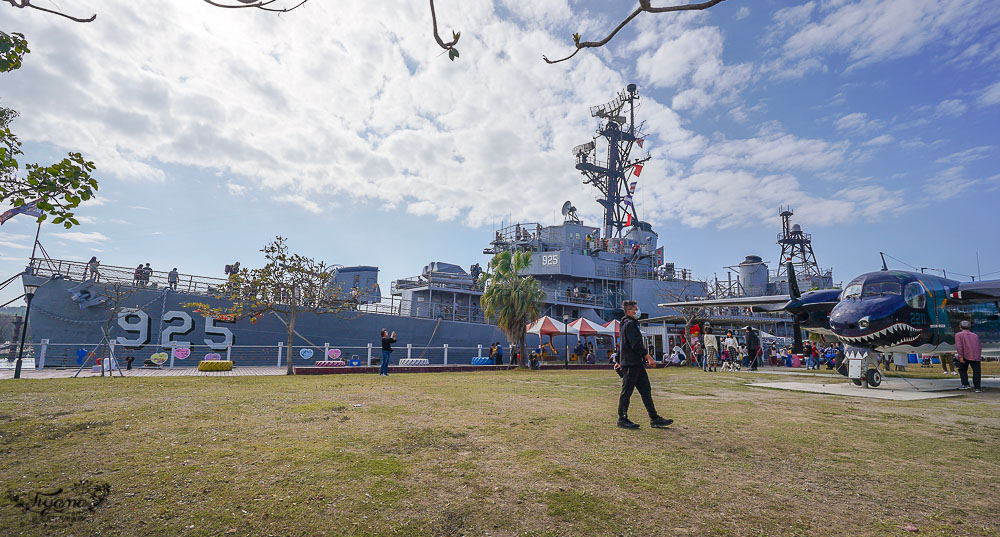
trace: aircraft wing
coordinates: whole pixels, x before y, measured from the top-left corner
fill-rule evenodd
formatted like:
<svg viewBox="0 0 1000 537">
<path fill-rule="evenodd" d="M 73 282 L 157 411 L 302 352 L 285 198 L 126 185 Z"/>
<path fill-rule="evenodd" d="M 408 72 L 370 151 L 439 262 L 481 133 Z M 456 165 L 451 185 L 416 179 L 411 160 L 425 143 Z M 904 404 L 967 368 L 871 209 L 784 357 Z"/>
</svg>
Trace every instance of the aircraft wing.
<svg viewBox="0 0 1000 537">
<path fill-rule="evenodd" d="M 770 296 L 748 297 L 739 297 L 720 299 L 713 299 L 666 303 L 658 304 L 659 307 L 717 307 L 740 306 L 742 307 L 760 305 L 785 305 L 790 299 L 789 295 L 772 295 Z"/>
<path fill-rule="evenodd" d="M 984 281 L 963 282 L 959 284 L 957 290 L 953 291 L 949 297 L 949 302 L 955 302 L 963 304 L 994 302 L 1000 301 L 1000 280 L 988 280 Z"/>
</svg>

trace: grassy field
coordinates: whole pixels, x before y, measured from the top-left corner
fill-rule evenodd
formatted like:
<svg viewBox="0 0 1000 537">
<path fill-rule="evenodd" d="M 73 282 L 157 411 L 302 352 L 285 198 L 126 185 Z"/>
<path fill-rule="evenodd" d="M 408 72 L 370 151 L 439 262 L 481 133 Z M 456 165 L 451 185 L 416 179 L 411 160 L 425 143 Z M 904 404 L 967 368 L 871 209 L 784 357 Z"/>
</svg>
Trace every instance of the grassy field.
<svg viewBox="0 0 1000 537">
<path fill-rule="evenodd" d="M 688 368 L 651 371 L 655 399 L 662 414 L 678 421 L 671 430 L 650 430 L 637 394 L 630 415 L 644 427 L 630 432 L 615 427 L 618 379 L 612 372 L 511 372 L 375 376 L 350 375 L 282 377 L 74 379 L 0 381 L 0 479 L 8 493 L 56 489 L 84 478 L 112 486 L 105 503 L 79 520 L 29 514 L 6 498 L 0 500 L 0 535 L 147 536 L 486 535 L 879 536 L 908 534 L 898 527 L 913 522 L 923 535 L 997 536 L 1000 531 L 1000 391 L 918 402 L 890 402 L 748 388 L 746 375 L 700 372 Z"/>
</svg>

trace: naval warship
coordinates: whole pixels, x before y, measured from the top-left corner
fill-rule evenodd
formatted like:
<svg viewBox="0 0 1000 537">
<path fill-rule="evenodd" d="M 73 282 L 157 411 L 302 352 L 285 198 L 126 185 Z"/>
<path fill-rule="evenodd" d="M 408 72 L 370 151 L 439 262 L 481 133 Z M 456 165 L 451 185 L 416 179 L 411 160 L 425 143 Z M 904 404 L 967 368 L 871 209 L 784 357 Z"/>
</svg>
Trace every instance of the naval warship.
<svg viewBox="0 0 1000 537">
<path fill-rule="evenodd" d="M 563 222 L 552 226 L 529 221 L 496 228 L 483 256 L 505 251 L 531 251 L 532 264 L 524 273 L 538 279 L 545 294 L 544 314 L 556 317 L 585 318 L 602 323 L 621 316 L 621 301 L 636 300 L 646 315 L 666 314 L 657 304 L 705 296 L 706 284 L 693 279 L 689 271 L 667 263 L 651 224 L 640 219 L 633 197 L 648 153 L 640 154 L 646 137 L 635 119 L 641 96 L 633 83 L 608 103 L 590 109 L 599 124 L 591 140 L 572 149 L 576 168 L 599 194 L 596 199 L 603 212 L 603 222 L 595 226 L 585 224 L 570 201 L 562 205 Z M 241 365 L 273 365 L 281 360 L 273 349 L 287 337 L 283 320 L 276 315 L 234 322 L 202 317 L 182 305 L 193 301 L 223 306 L 224 301 L 214 298 L 227 279 L 181 274 L 171 287 L 167 273 L 156 271 L 136 281 L 133 268 L 101 265 L 99 278 L 88 272 L 87 263 L 33 256 L 21 279 L 26 289 L 35 288 L 28 319 L 36 358 L 42 339 L 47 340 L 44 366 L 76 366 L 81 360 L 81 350 L 93 349 L 103 341 L 115 342 L 118 357 L 127 354 L 142 363 L 153 354 L 179 346 L 191 348 L 192 354 L 225 353 Z M 479 263 L 469 269 L 439 260 L 427 264 L 418 276 L 392 281 L 389 296 L 383 296 L 376 266 L 337 266 L 336 285 L 354 292 L 356 307 L 342 314 L 298 316 L 293 346 L 318 350 L 294 353 L 294 365 L 310 365 L 331 347 L 342 348 L 346 356 L 366 358 L 372 344 L 378 358 L 381 328 L 395 330 L 399 345 L 413 345 L 411 352 L 439 365 L 445 360 L 444 344 L 452 350 L 448 363 L 464 363 L 494 342 L 506 341 L 501 331 L 482 313 Z"/>
</svg>

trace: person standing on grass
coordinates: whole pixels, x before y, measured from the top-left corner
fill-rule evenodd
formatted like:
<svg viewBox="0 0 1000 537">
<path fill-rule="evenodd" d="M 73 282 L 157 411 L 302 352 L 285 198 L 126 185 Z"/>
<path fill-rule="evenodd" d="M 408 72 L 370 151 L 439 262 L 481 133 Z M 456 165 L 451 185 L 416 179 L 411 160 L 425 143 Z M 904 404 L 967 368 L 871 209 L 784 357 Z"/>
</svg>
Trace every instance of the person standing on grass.
<svg viewBox="0 0 1000 537">
<path fill-rule="evenodd" d="M 638 429 L 639 425 L 629 420 L 627 414 L 630 400 L 634 390 L 638 389 L 642 400 L 650 419 L 650 426 L 656 428 L 667 427 L 673 423 L 673 419 L 665 419 L 657 414 L 651 395 L 651 387 L 645 366 L 655 367 L 655 361 L 644 345 L 637 319 L 639 312 L 636 301 L 625 300 L 622 305 L 626 315 L 621 322 L 621 347 L 616 367 L 622 378 L 622 387 L 619 400 L 617 427 L 628 429 Z"/>
<path fill-rule="evenodd" d="M 976 393 L 981 393 L 981 343 L 978 336 L 971 331 L 971 321 L 963 320 L 960 324 L 961 332 L 955 335 L 956 357 L 959 363 L 958 369 L 962 385 L 959 389 L 969 389 L 968 370 L 971 365 L 973 372 L 973 384 Z"/>
<path fill-rule="evenodd" d="M 713 334 L 711 324 L 706 322 L 704 326 L 703 343 L 705 352 L 705 356 L 702 362 L 702 367 L 704 371 L 717 371 L 719 356 L 719 338 Z"/>
<path fill-rule="evenodd" d="M 954 361 L 952 353 L 943 353 L 940 357 L 941 364 L 943 369 L 943 373 L 946 374 L 956 375 L 958 374 L 955 368 Z"/>
<path fill-rule="evenodd" d="M 504 357 L 503 352 L 503 348 L 500 342 L 496 342 L 496 354 L 495 365 L 503 365 L 503 359 Z"/>
<path fill-rule="evenodd" d="M 760 341 L 758 336 L 751 326 L 747 324 L 746 331 L 747 365 L 749 365 L 751 371 L 756 371 L 758 368 L 757 362 L 760 351 Z"/>
<path fill-rule="evenodd" d="M 391 358 L 392 349 L 391 344 L 396 343 L 396 336 L 394 331 L 390 334 L 384 327 L 381 331 L 382 349 L 382 359 L 380 363 L 380 369 L 379 376 L 388 376 L 388 365 Z"/>
</svg>

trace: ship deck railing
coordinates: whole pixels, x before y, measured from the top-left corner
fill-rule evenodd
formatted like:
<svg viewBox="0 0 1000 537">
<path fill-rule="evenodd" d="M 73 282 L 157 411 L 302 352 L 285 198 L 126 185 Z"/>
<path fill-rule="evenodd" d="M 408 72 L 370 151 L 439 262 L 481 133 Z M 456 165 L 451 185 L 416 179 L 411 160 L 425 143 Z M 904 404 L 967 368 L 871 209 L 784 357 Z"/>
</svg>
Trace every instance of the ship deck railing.
<svg viewBox="0 0 1000 537">
<path fill-rule="evenodd" d="M 102 264 L 98 268 L 98 282 L 150 289 L 162 289 L 170 286 L 168 279 L 168 272 L 153 270 L 148 278 L 136 279 L 136 268 L 122 267 Z M 86 262 L 45 258 L 32 258 L 28 268 L 30 274 L 45 278 L 56 276 L 73 281 L 83 281 L 96 278 Z M 225 279 L 178 273 L 178 277 L 175 291 L 179 293 L 206 295 L 213 295 L 229 282 Z"/>
<path fill-rule="evenodd" d="M 483 288 L 476 282 L 472 281 L 471 275 L 466 274 L 462 275 L 456 275 L 452 273 L 434 272 L 427 275 L 423 275 L 399 279 L 392 282 L 391 287 L 391 293 L 395 295 L 397 291 L 430 287 L 434 289 L 475 292 L 481 292 Z"/>
<path fill-rule="evenodd" d="M 361 312 L 414 318 L 435 319 L 483 324 L 487 324 L 487 319 L 478 304 L 478 297 L 474 298 L 476 302 L 472 305 L 432 303 L 434 302 L 407 300 L 395 296 L 391 297 L 384 297 L 380 302 L 376 302 L 358 305 L 357 310 Z"/>
</svg>

